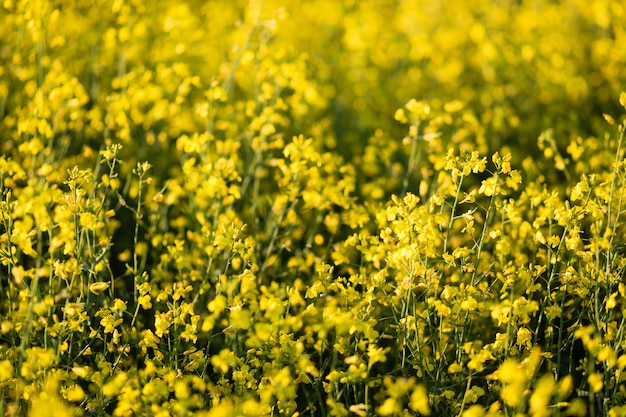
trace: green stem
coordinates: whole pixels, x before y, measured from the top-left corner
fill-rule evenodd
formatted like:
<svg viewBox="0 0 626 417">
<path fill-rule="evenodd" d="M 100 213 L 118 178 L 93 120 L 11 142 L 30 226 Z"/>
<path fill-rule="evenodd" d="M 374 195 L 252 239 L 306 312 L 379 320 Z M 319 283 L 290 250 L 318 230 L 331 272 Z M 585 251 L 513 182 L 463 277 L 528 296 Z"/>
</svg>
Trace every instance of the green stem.
<svg viewBox="0 0 626 417">
<path fill-rule="evenodd" d="M 415 134 L 411 136 L 411 151 L 405 176 L 403 180 L 402 190 L 402 194 L 405 194 L 407 192 L 410 178 L 413 173 L 414 172 L 417 160 L 419 160 L 418 150 L 419 130 L 420 124 L 418 120 L 415 125 Z"/>
</svg>

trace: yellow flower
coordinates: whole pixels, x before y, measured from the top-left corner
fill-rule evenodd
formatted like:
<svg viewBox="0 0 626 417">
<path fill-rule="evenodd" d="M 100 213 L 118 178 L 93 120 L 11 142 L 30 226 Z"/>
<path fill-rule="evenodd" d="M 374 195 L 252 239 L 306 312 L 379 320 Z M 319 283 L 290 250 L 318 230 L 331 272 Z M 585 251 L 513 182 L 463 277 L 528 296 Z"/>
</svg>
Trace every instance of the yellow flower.
<svg viewBox="0 0 626 417">
<path fill-rule="evenodd" d="M 364 417 L 368 415 L 367 411 L 367 407 L 365 404 L 361 403 L 359 404 L 355 404 L 350 406 L 349 409 L 350 412 L 356 414 L 357 416 Z"/>
<path fill-rule="evenodd" d="M 89 367 L 85 366 L 75 366 L 72 368 L 72 372 L 79 377 L 85 379 L 89 375 L 90 369 Z"/>
<path fill-rule="evenodd" d="M 377 409 L 377 414 L 381 416 L 387 416 L 392 415 L 395 413 L 399 410 L 399 406 L 396 399 L 392 397 L 391 398 L 387 398 Z"/>
<path fill-rule="evenodd" d="M 604 375 L 599 373 L 593 373 L 589 375 L 587 379 L 589 384 L 590 389 L 595 393 L 599 392 L 603 389 L 604 385 Z"/>
<path fill-rule="evenodd" d="M 207 417 L 230 417 L 235 415 L 235 408 L 231 400 L 224 400 L 226 401 L 221 401 L 217 404 L 213 406 L 207 415 Z"/>
<path fill-rule="evenodd" d="M 469 311 L 473 311 L 477 309 L 478 307 L 478 303 L 476 299 L 471 296 L 467 296 L 467 298 L 461 302 L 461 309 Z"/>
<path fill-rule="evenodd" d="M 529 411 L 533 416 L 542 417 L 546 417 L 552 415 L 549 407 L 554 391 L 556 384 L 552 375 L 546 374 L 539 379 L 533 388 L 533 392 L 530 397 L 529 402 Z"/>
<path fill-rule="evenodd" d="M 168 311 L 167 313 L 157 312 L 155 316 L 155 333 L 159 338 L 169 333 L 169 327 L 171 326 L 172 322 L 171 316 L 171 312 Z"/>
<path fill-rule="evenodd" d="M 68 401 L 73 402 L 78 402 L 82 401 L 85 397 L 85 393 L 79 385 L 75 384 L 65 390 L 65 397 Z"/>
<path fill-rule="evenodd" d="M 0 362 L 0 382 L 3 382 L 13 378 L 14 373 L 14 369 L 10 361 L 8 360 L 3 360 L 1 361 Z"/>
<path fill-rule="evenodd" d="M 37 397 L 33 399 L 32 403 L 28 412 L 28 417 L 47 417 L 53 415 L 56 417 L 72 417 L 73 413 L 71 409 L 63 403 L 61 399 L 49 392 L 45 391 L 40 393 Z"/>
<path fill-rule="evenodd" d="M 370 367 L 376 363 L 383 362 L 387 361 L 386 360 L 385 352 L 387 349 L 373 345 L 369 345 L 367 349 L 367 354 L 369 358 L 369 365 Z"/>
<path fill-rule="evenodd" d="M 406 116 L 405 111 L 403 108 L 399 108 L 401 109 L 397 109 L 394 115 L 394 119 L 400 123 L 405 124 L 409 121 L 408 120 Z"/>
<path fill-rule="evenodd" d="M 504 386 L 500 395 L 505 404 L 509 406 L 514 407 L 523 401 L 523 395 L 527 378 L 520 365 L 513 359 L 506 359 L 499 367 L 496 372 L 490 375 L 489 379 L 499 380 Z"/>
<path fill-rule="evenodd" d="M 470 354 L 471 358 L 467 365 L 468 369 L 474 370 L 480 373 L 484 369 L 484 365 L 487 361 L 496 359 L 493 355 L 489 350 L 485 349 L 481 349 L 478 353 L 474 353 Z"/>
<path fill-rule="evenodd" d="M 124 372 L 118 372 L 113 378 L 102 387 L 102 392 L 105 396 L 109 397 L 113 397 L 117 396 L 124 386 L 124 385 L 128 380 L 128 375 Z"/>
<path fill-rule="evenodd" d="M 410 396 L 409 405 L 410 408 L 415 411 L 422 415 L 428 416 L 432 412 L 430 411 L 428 395 L 426 389 L 424 385 L 421 384 L 416 386 Z"/>
<path fill-rule="evenodd" d="M 517 341 L 516 343 L 520 346 L 525 346 L 529 350 L 532 346 L 533 333 L 528 329 L 524 327 L 522 327 L 518 330 L 517 335 Z"/>
<path fill-rule="evenodd" d="M 120 319 L 116 319 L 112 314 L 108 314 L 101 318 L 100 323 L 104 328 L 104 332 L 107 333 L 113 333 L 114 331 L 123 321 L 120 317 Z"/>
<path fill-rule="evenodd" d="M 605 305 L 607 310 L 610 310 L 616 307 L 617 303 L 616 299 L 617 295 L 617 293 L 611 293 L 607 299 L 606 297 Z"/>
<path fill-rule="evenodd" d="M 482 181 L 481 185 L 478 192 L 485 195 L 485 196 L 490 197 L 497 193 L 498 187 L 497 176 L 492 176 Z"/>
<path fill-rule="evenodd" d="M 146 310 L 150 309 L 152 307 L 151 298 L 150 294 L 147 294 L 143 295 L 138 298 L 138 302 L 143 309 Z"/>
<path fill-rule="evenodd" d="M 93 231 L 100 229 L 103 225 L 93 213 L 84 212 L 79 215 L 80 220 L 79 221 L 80 226 Z"/>
<path fill-rule="evenodd" d="M 118 298 L 117 297 L 114 301 L 112 308 L 111 306 L 111 311 L 119 314 L 120 313 L 126 311 L 127 307 L 127 303 L 124 301 Z"/>
<path fill-rule="evenodd" d="M 218 369 L 222 374 L 226 373 L 231 365 L 234 364 L 235 360 L 234 354 L 231 350 L 227 349 L 222 349 L 218 355 L 213 355 L 211 358 L 211 363 L 217 371 Z"/>
<path fill-rule="evenodd" d="M 94 294 L 98 294 L 106 290 L 110 287 L 110 283 L 108 282 L 95 282 L 91 284 L 90 283 L 89 290 Z"/>
</svg>

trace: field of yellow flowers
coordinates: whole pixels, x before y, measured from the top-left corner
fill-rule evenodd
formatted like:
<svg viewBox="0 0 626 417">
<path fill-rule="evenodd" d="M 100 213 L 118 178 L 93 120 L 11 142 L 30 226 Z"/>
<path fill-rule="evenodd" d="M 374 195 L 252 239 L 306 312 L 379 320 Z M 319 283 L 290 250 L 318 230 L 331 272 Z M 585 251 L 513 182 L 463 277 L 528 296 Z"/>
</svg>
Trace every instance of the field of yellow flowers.
<svg viewBox="0 0 626 417">
<path fill-rule="evenodd" d="M 195 0 L 146 2 L 141 0 L 4 0 L 0 6 L 0 415 L 11 416 L 462 416 L 626 416 L 626 44 L 626 5 L 616 0 Z"/>
</svg>

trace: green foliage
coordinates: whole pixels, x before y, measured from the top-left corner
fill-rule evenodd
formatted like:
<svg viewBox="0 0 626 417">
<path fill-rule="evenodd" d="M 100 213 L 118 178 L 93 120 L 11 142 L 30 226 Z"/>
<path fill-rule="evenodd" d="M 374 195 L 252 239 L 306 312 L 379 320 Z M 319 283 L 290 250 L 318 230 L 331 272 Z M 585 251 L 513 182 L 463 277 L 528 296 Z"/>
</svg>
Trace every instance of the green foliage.
<svg viewBox="0 0 626 417">
<path fill-rule="evenodd" d="M 145 2 L 116 0 L 100 8 L 83 1 L 5 1 L 0 12 L 0 412 L 8 416 L 87 416 L 438 415 L 477 416 L 626 415 L 626 282 L 625 164 L 626 86 L 621 76 L 625 64 L 626 7 L 610 0 L 464 2 L 390 1 L 225 1 Z"/>
</svg>

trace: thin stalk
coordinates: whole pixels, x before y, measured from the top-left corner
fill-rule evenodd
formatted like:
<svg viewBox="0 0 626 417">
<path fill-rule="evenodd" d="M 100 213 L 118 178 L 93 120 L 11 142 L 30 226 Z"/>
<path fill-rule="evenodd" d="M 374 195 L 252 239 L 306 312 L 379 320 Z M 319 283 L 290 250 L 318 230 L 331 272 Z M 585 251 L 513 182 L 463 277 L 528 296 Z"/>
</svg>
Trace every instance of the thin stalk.
<svg viewBox="0 0 626 417">
<path fill-rule="evenodd" d="M 456 191 L 455 198 L 451 208 L 450 216 L 444 238 L 442 253 L 443 254 L 447 253 L 448 238 L 449 238 L 453 223 L 455 219 L 455 211 L 459 200 L 461 188 L 463 182 L 464 176 L 461 170 L 461 173 Z M 435 294 L 439 293 L 440 286 L 443 279 L 444 272 L 445 266 L 441 271 L 441 276 L 437 283 L 437 287 L 435 290 Z"/>
<path fill-rule="evenodd" d="M 259 10 L 255 20 L 252 27 L 247 36 L 243 46 L 242 46 L 237 55 L 233 61 L 232 67 L 227 77 L 222 86 L 227 95 L 230 95 L 234 81 L 234 75 L 245 52 L 248 48 L 251 42 L 253 36 L 259 26 L 261 20 L 262 10 L 263 10 L 265 1 L 262 0 L 259 6 Z"/>
<path fill-rule="evenodd" d="M 461 417 L 463 413 L 464 409 L 467 399 L 467 394 L 471 387 L 472 377 L 472 373 L 468 376 L 466 388 L 463 398 L 461 406 L 459 412 L 458 417 Z"/>
<path fill-rule="evenodd" d="M 286 214 L 295 207 L 298 201 L 297 197 L 289 206 L 285 205 L 278 218 L 275 224 L 270 240 L 267 251 L 267 255 L 264 259 L 259 270 L 259 279 L 260 279 L 267 266 L 267 262 L 271 255 L 273 251 L 281 224 L 284 219 Z"/>
<path fill-rule="evenodd" d="M 620 159 L 621 147 L 624 137 L 624 133 L 626 130 L 626 122 L 622 124 L 620 136 L 618 140 L 618 145 L 616 150 L 614 163 L 613 166 L 613 174 L 611 182 L 610 195 L 609 201 L 612 202 L 615 200 L 613 199 L 616 185 L 617 169 L 618 164 Z M 611 222 L 613 213 L 612 210 L 612 206 L 609 202 L 608 206 L 607 217 L 607 221 Z M 616 218 L 612 226 L 611 243 L 616 231 L 618 218 Z M 620 200 L 620 209 L 621 207 L 621 198 Z M 618 217 L 621 212 L 618 211 Z M 622 188 L 622 194 L 624 191 L 622 186 Z M 608 223 L 606 227 L 610 227 Z"/>
<path fill-rule="evenodd" d="M 480 239 L 477 245 L 477 252 L 476 261 L 470 282 L 473 287 L 476 284 L 475 279 L 476 279 L 476 275 L 479 269 L 484 240 L 486 233 L 487 228 L 490 222 L 490 218 L 492 215 L 495 200 L 498 190 L 498 174 L 496 171 L 495 177 L 496 177 L 495 184 L 496 182 L 495 188 L 485 215 L 485 220 L 483 224 L 483 228 L 481 234 Z"/>
<path fill-rule="evenodd" d="M 456 190 L 455 199 L 452 205 L 451 210 L 450 217 L 445 235 L 444 240 L 442 253 L 446 253 L 447 249 L 447 244 L 451 229 L 453 223 L 455 219 L 455 210 L 458 203 L 461 189 L 464 178 L 464 176 L 461 172 L 458 185 Z"/>
<path fill-rule="evenodd" d="M 418 146 L 419 134 L 420 122 L 418 121 L 415 125 L 415 134 L 411 136 L 411 152 L 409 158 L 407 169 L 405 176 L 403 180 L 402 190 L 402 194 L 407 193 L 410 178 L 413 173 L 414 172 L 417 160 L 419 160 L 419 151 Z"/>
</svg>

